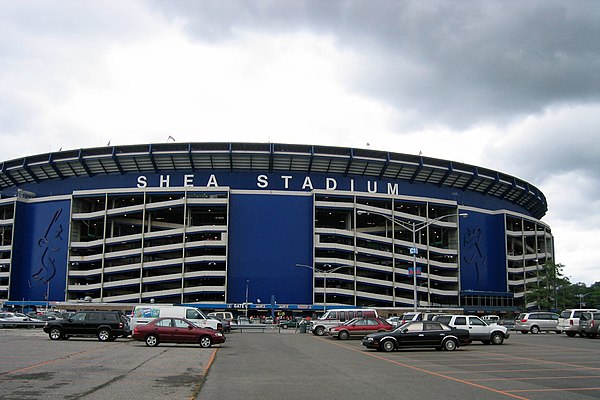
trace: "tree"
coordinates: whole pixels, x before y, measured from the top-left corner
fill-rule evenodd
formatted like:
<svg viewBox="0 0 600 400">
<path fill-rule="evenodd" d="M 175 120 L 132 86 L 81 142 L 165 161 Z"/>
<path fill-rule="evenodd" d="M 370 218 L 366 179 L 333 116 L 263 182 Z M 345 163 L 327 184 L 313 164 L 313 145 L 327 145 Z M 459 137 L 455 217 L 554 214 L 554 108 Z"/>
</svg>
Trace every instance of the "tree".
<svg viewBox="0 0 600 400">
<path fill-rule="evenodd" d="M 572 295 L 571 293 L 573 285 L 570 283 L 568 278 L 563 275 L 563 271 L 564 265 L 560 264 L 555 264 L 552 260 L 540 265 L 538 286 L 527 294 L 528 300 L 532 300 L 536 303 L 539 310 L 557 310 L 560 308 L 566 308 L 567 304 L 571 304 Z"/>
</svg>

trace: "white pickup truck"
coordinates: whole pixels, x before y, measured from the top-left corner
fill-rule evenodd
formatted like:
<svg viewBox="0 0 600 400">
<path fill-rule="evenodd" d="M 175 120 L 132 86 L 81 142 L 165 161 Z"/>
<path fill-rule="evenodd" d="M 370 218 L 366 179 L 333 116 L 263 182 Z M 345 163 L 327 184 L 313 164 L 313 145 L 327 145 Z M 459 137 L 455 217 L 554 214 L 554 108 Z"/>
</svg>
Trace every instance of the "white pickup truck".
<svg viewBox="0 0 600 400">
<path fill-rule="evenodd" d="M 458 315 L 442 315 L 434 317 L 434 320 L 456 328 L 465 329 L 469 331 L 471 339 L 474 340 L 480 341 L 486 344 L 492 344 L 499 345 L 503 343 L 505 339 L 509 338 L 510 334 L 507 328 L 503 326 L 495 324 L 488 324 L 480 318 L 476 316 Z"/>
</svg>

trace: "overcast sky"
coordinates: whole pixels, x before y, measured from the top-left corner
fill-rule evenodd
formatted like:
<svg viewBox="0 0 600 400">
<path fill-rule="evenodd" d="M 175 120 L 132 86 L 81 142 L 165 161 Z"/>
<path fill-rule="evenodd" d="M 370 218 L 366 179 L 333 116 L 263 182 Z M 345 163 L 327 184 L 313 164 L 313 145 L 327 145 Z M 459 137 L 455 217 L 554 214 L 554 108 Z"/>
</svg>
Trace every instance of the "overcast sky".
<svg viewBox="0 0 600 400">
<path fill-rule="evenodd" d="M 324 1 L 131 1 L 41 1 L 5 0 L 0 3 L 0 161 L 53 151 L 110 145 L 165 142 L 170 134 L 179 142 L 233 141 L 294 143 L 347 146 L 429 156 L 496 169 L 525 180 L 544 191 L 550 208 L 543 220 L 551 226 L 555 239 L 557 262 L 562 263 L 571 282 L 600 282 L 600 1 Z"/>
</svg>

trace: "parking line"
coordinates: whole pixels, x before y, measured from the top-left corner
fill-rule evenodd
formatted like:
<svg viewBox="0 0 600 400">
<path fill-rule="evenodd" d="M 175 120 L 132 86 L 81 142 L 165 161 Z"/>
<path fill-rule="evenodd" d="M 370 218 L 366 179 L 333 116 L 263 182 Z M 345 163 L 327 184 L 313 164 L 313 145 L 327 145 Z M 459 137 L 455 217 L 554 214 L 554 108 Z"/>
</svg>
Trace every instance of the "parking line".
<svg viewBox="0 0 600 400">
<path fill-rule="evenodd" d="M 203 368 L 203 375 L 206 376 L 216 356 L 217 352 L 220 347 L 215 347 L 213 352 L 211 356 L 208 361 L 207 365 Z"/>
<path fill-rule="evenodd" d="M 568 379 L 595 379 L 600 378 L 600 375 L 583 375 L 581 376 L 562 376 L 540 377 L 529 377 L 495 378 L 478 378 L 470 379 L 470 381 L 514 381 L 537 380 L 545 380 Z"/>
<path fill-rule="evenodd" d="M 576 388 L 562 388 L 558 389 L 558 388 L 537 389 L 533 389 L 511 390 L 507 390 L 507 392 L 521 392 L 519 393 L 526 392 L 553 392 L 568 391 L 572 392 L 577 391 L 595 391 L 600 390 L 600 387 L 593 387 L 587 388 L 583 387 L 580 387 Z"/>
<path fill-rule="evenodd" d="M 323 338 L 319 338 L 320 340 L 355 352 L 397 365 L 421 372 L 446 379 L 484 390 L 493 392 L 495 393 L 522 400 L 528 400 L 530 399 L 518 395 L 495 389 L 457 378 L 431 371 L 393 360 L 387 358 L 370 352 L 366 352 L 363 350 L 354 348 L 341 344 L 332 342 L 329 340 Z"/>
<path fill-rule="evenodd" d="M 27 371 L 32 369 L 51 364 L 58 361 L 81 355 L 98 351 L 108 346 L 105 345 L 88 350 L 70 354 L 51 360 L 46 361 L 16 370 L 10 371 L 0 372 L 0 376 L 13 374 Z"/>
</svg>

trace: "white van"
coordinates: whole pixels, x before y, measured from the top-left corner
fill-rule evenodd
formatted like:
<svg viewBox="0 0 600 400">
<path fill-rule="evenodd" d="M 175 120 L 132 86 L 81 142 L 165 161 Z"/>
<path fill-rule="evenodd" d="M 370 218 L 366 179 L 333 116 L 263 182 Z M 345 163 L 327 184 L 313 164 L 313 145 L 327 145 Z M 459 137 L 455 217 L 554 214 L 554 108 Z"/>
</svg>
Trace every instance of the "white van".
<svg viewBox="0 0 600 400">
<path fill-rule="evenodd" d="M 161 317 L 173 317 L 184 318 L 203 328 L 211 328 L 216 330 L 223 331 L 223 327 L 220 321 L 208 318 L 198 309 L 194 307 L 148 304 L 134 306 L 131 322 L 131 330 L 133 330 L 137 324 L 146 324 L 154 319 Z"/>
<path fill-rule="evenodd" d="M 365 317 L 370 317 L 374 318 L 378 317 L 377 311 L 373 309 L 357 308 L 359 309 L 331 309 L 326 311 L 324 315 L 315 320 L 311 321 L 310 329 L 313 334 L 319 336 L 323 335 L 331 328 L 339 325 L 354 318 Z"/>
</svg>

